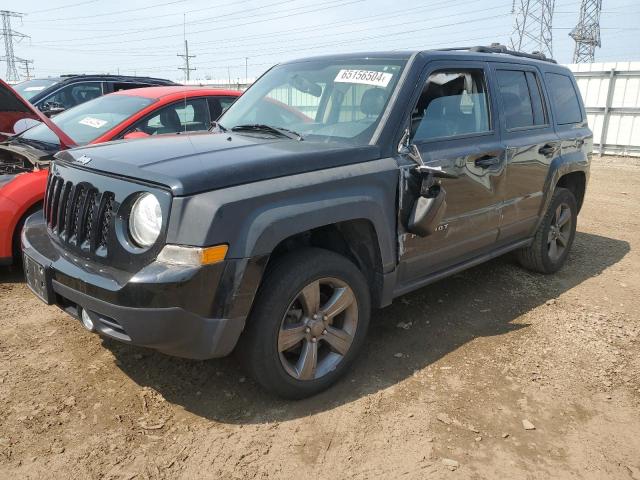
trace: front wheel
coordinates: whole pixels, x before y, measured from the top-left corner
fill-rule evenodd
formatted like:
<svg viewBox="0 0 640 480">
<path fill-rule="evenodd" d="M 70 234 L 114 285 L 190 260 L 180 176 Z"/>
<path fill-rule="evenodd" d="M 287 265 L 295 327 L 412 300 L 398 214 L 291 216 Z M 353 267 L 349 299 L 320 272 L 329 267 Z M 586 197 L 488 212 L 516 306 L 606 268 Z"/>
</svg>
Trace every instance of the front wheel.
<svg viewBox="0 0 640 480">
<path fill-rule="evenodd" d="M 236 350 L 247 369 L 259 384 L 276 394 L 285 398 L 298 399 L 313 395 L 329 387 L 345 373 L 361 348 L 368 327 L 370 312 L 370 293 L 362 273 L 349 259 L 330 251 L 312 248 L 292 253 L 282 259 L 267 273 L 258 293 L 247 327 Z"/>
<path fill-rule="evenodd" d="M 526 268 L 543 273 L 553 273 L 560 269 L 566 260 L 574 240 L 577 221 L 577 203 L 572 192 L 564 188 L 556 188 L 547 211 L 541 222 L 530 246 L 517 251 L 518 260 Z"/>
</svg>

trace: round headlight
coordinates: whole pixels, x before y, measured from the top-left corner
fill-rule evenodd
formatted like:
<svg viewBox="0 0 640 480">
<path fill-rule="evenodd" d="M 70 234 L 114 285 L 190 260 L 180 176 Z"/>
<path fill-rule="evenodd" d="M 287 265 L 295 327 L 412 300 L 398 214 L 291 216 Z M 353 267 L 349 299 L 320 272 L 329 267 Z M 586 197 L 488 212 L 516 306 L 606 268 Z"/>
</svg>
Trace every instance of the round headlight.
<svg viewBox="0 0 640 480">
<path fill-rule="evenodd" d="M 137 198 L 132 207 L 129 222 L 129 229 L 131 236 L 135 243 L 142 247 L 148 247 L 154 244 L 159 236 L 162 224 L 162 213 L 160 205 L 156 197 L 149 193 L 144 193 Z"/>
</svg>

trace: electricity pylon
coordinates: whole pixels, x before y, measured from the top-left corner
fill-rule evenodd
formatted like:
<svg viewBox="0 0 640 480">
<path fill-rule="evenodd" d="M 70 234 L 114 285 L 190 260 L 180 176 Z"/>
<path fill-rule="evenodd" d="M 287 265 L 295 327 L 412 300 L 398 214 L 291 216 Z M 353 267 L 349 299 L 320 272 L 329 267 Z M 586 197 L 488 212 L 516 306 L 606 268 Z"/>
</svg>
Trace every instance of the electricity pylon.
<svg viewBox="0 0 640 480">
<path fill-rule="evenodd" d="M 20 39 L 27 38 L 27 35 L 23 34 L 12 29 L 11 22 L 11 18 L 22 18 L 23 14 L 5 10 L 0 11 L 0 16 L 2 19 L 2 27 L 1 34 L 4 40 L 5 56 L 1 59 L 7 62 L 6 79 L 8 81 L 18 81 L 20 79 L 16 65 L 16 58 L 14 54 L 13 44 L 14 38 Z"/>
<path fill-rule="evenodd" d="M 555 5 L 555 0 L 513 0 L 512 11 L 514 18 L 514 25 L 510 41 L 510 47 L 514 50 L 527 53 L 538 52 L 542 53 L 551 58 L 553 52 L 552 43 L 552 24 Z"/>
<path fill-rule="evenodd" d="M 601 47 L 600 26 L 600 17 L 602 5 L 602 0 L 582 0 L 578 24 L 569 34 L 575 41 L 575 46 L 573 58 L 573 63 L 593 63 L 595 59 L 595 51 L 596 47 Z"/>
</svg>

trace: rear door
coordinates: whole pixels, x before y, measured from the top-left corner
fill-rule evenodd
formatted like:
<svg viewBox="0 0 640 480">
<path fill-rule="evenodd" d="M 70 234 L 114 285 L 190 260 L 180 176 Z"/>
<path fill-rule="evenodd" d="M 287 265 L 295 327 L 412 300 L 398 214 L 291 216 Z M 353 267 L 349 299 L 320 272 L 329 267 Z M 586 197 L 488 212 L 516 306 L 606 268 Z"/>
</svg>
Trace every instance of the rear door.
<svg viewBox="0 0 640 480">
<path fill-rule="evenodd" d="M 431 62 L 427 68 L 421 93 L 412 113 L 411 126 L 411 142 L 418 148 L 425 163 L 456 175 L 456 179 L 442 178 L 441 185 L 446 192 L 446 211 L 437 232 L 425 237 L 409 234 L 404 236 L 401 252 L 400 281 L 405 284 L 417 283 L 424 277 L 487 252 L 494 248 L 498 233 L 505 168 L 505 157 L 495 116 L 495 101 L 491 92 L 487 65 L 483 62 L 456 61 L 452 62 Z"/>
<path fill-rule="evenodd" d="M 543 193 L 549 166 L 560 154 L 560 143 L 553 126 L 539 71 L 534 67 L 528 65 L 493 63 L 494 80 L 499 99 L 502 136 L 506 149 L 506 173 L 505 194 L 498 243 L 504 245 L 532 235 L 543 203 Z"/>
</svg>

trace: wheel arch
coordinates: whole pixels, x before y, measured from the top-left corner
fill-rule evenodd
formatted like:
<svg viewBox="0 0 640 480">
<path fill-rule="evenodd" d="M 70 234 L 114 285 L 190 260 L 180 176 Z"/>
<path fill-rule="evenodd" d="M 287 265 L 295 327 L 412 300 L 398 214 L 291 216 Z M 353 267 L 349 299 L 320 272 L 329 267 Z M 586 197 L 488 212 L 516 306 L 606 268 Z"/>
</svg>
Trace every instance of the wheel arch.
<svg viewBox="0 0 640 480">
<path fill-rule="evenodd" d="M 586 187 L 587 178 L 585 172 L 581 170 L 569 172 L 559 177 L 556 183 L 556 188 L 560 187 L 565 188 L 572 192 L 576 200 L 578 211 L 579 214 L 583 203 Z"/>
<path fill-rule="evenodd" d="M 371 220 L 363 218 L 355 218 L 348 220 L 324 225 L 309 229 L 289 236 L 283 239 L 274 247 L 265 267 L 265 273 L 269 271 L 278 261 L 289 253 L 307 247 L 313 247 L 325 249 L 339 254 L 351 260 L 365 277 L 369 285 L 373 305 L 380 305 L 382 291 L 383 265 L 378 236 L 375 226 Z"/>
</svg>

